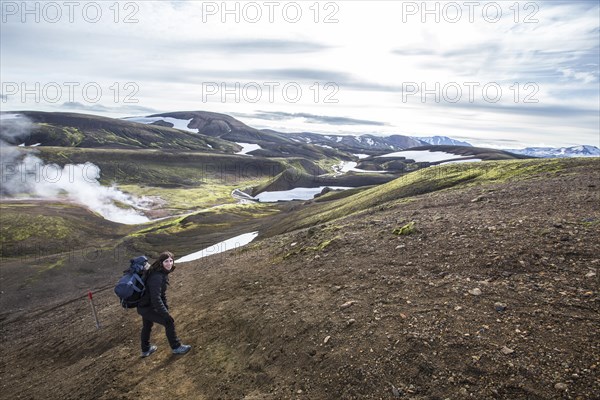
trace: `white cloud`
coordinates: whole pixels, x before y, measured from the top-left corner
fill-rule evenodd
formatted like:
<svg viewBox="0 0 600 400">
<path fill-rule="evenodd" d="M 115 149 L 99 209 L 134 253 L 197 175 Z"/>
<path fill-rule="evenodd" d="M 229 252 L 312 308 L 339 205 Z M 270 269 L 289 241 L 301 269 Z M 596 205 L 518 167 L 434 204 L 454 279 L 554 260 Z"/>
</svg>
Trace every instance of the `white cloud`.
<svg viewBox="0 0 600 400">
<path fill-rule="evenodd" d="M 23 23 L 12 17 L 2 24 L 2 81 L 27 85 L 73 82 L 81 84 L 69 99 L 65 96 L 55 103 L 35 102 L 30 94 L 25 100 L 2 89 L 3 102 L 12 109 L 50 109 L 64 103 L 80 103 L 94 110 L 127 111 L 123 100 L 134 92 L 125 84 L 136 83 L 135 106 L 167 111 L 198 109 L 227 113 L 252 114 L 258 110 L 294 114 L 301 113 L 381 122 L 384 126 L 374 133 L 447 134 L 453 132 L 500 144 L 508 126 L 537 144 L 540 134 L 547 143 L 564 144 L 567 131 L 583 144 L 597 144 L 599 117 L 566 116 L 570 109 L 598 111 L 598 3 L 581 1 L 565 2 L 482 2 L 473 9 L 473 23 L 464 2 L 427 2 L 428 11 L 438 7 L 439 23 L 423 9 L 424 2 L 361 1 L 345 2 L 280 2 L 272 10 L 263 2 L 227 2 L 228 14 L 220 2 L 153 2 L 119 2 L 119 16 L 110 7 L 113 3 L 102 3 L 102 19 L 93 25 L 76 12 L 74 21 Z M 363 133 L 373 133 L 373 126 L 308 125 L 298 119 L 289 124 L 266 120 L 247 121 L 275 129 Z M 433 95 L 403 98 L 401 89 L 412 81 L 429 89 L 459 86 L 465 91 L 458 106 L 443 97 L 436 103 Z M 503 88 L 498 103 L 487 102 L 480 89 L 491 82 Z M 100 86 L 103 94 L 97 102 L 88 102 L 80 88 L 91 82 Z M 283 90 L 285 84 L 301 88 L 302 95 L 291 100 Z M 467 84 L 479 83 L 475 101 L 468 101 Z M 540 107 L 535 110 L 522 101 L 527 95 L 537 100 Z M 455 23 L 447 22 L 456 18 L 452 4 L 460 4 L 461 18 Z M 207 85 L 218 85 L 218 94 L 207 97 Z M 302 10 L 297 22 L 290 22 L 295 15 L 295 4 Z M 493 24 L 497 6 L 503 15 Z M 280 85 L 272 91 L 267 88 L 272 81 Z M 123 23 L 128 16 L 137 23 Z M 223 102 L 224 88 L 230 91 Z M 262 96 L 257 97 L 256 87 L 260 88 Z M 557 124 L 556 115 L 561 115 L 561 124 Z M 323 86 L 330 81 L 338 86 Z M 323 23 L 328 18 L 337 22 Z"/>
</svg>

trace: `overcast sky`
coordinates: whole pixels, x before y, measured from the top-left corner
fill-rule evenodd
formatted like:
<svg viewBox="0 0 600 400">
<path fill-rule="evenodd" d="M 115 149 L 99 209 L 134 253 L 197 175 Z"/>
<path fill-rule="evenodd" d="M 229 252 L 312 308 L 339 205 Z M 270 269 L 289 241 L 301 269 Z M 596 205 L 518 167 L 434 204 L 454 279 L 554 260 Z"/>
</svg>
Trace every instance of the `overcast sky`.
<svg viewBox="0 0 600 400">
<path fill-rule="evenodd" d="M 285 132 L 302 131 L 345 134 L 401 134 L 415 136 L 445 135 L 483 146 L 514 148 L 529 146 L 600 145 L 600 102 L 599 87 L 600 9 L 598 1 L 499 1 L 495 2 L 319 1 L 211 2 L 125 1 L 23 2 L 2 0 L 1 33 L 1 105 L 3 111 L 32 110 L 85 112 L 119 117 L 188 110 L 204 110 L 229 114 L 256 128 L 269 128 Z"/>
</svg>

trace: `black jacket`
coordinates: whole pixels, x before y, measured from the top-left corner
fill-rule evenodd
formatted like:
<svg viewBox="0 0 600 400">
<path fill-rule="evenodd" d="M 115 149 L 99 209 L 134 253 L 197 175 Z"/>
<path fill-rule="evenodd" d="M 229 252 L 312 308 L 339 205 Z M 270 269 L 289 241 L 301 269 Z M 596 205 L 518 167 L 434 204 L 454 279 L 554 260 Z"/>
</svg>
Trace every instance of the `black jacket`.
<svg viewBox="0 0 600 400">
<path fill-rule="evenodd" d="M 169 286 L 169 279 L 168 275 L 170 272 L 163 269 L 155 271 L 149 271 L 146 280 L 146 289 L 137 307 L 152 307 L 155 312 L 164 317 L 169 317 L 168 306 L 166 295 L 167 284 Z"/>
</svg>

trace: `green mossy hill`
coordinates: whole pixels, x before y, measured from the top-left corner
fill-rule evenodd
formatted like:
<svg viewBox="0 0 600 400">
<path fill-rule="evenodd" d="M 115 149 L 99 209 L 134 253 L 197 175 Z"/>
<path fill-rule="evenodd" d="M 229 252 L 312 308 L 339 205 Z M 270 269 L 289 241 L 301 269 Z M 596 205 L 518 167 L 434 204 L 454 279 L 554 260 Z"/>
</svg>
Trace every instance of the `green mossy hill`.
<svg viewBox="0 0 600 400">
<path fill-rule="evenodd" d="M 24 144 L 29 145 L 40 143 L 45 146 L 136 149 L 172 149 L 234 153 L 239 148 L 236 144 L 212 137 L 181 130 L 155 125 L 148 125 L 119 119 L 102 117 L 93 115 L 70 113 L 54 113 L 26 111 L 19 113 L 24 115 L 34 123 L 34 128 Z"/>
<path fill-rule="evenodd" d="M 316 203 L 325 202 L 342 199 L 372 188 L 374 186 L 366 186 L 350 189 L 342 190 L 324 189 L 321 194 L 316 195 L 313 201 Z"/>
<path fill-rule="evenodd" d="M 411 148 L 410 150 L 424 150 L 432 152 L 442 152 L 469 157 L 477 158 L 485 161 L 502 160 L 532 159 L 532 157 L 524 155 L 516 154 L 501 150 L 468 146 L 440 145 L 432 145 L 428 146 L 423 146 Z"/>
<path fill-rule="evenodd" d="M 450 159 L 452 154 L 465 157 L 462 161 L 475 160 L 493 161 L 506 160 L 531 159 L 529 156 L 519 155 L 500 150 L 465 146 L 454 146 L 441 145 L 437 146 L 423 146 L 411 148 L 410 151 L 420 151 L 441 152 L 448 153 Z M 372 157 L 358 161 L 357 168 L 359 169 L 375 171 L 391 171 L 403 173 L 413 172 L 420 169 L 443 163 L 443 161 L 433 162 L 416 162 L 413 159 L 401 157 Z"/>
<path fill-rule="evenodd" d="M 481 185 L 518 179 L 539 179 L 548 174 L 576 172 L 578 168 L 600 168 L 600 162 L 597 158 L 587 159 L 540 159 L 459 163 L 427 168 L 405 175 L 390 182 L 335 201 L 319 203 L 312 207 L 300 211 L 294 215 L 283 219 L 270 230 L 270 234 L 281 233 L 312 226 L 382 205 L 388 202 L 401 201 L 407 201 L 412 197 L 444 189 L 463 187 L 471 185 Z"/>
<path fill-rule="evenodd" d="M 20 113 L 33 122 L 34 128 L 25 142 L 27 146 L 38 143 L 44 146 L 127 149 L 171 149 L 193 151 L 205 151 L 213 153 L 236 153 L 241 149 L 237 142 L 258 144 L 261 148 L 252 152 L 252 156 L 267 157 L 300 157 L 315 161 L 331 158 L 348 160 L 353 159 L 351 155 L 333 148 L 326 148 L 295 141 L 283 133 L 259 130 L 252 128 L 229 116 L 222 114 L 202 112 L 179 112 L 153 115 L 157 117 L 171 117 L 179 119 L 192 119 L 188 126 L 192 129 L 197 129 L 199 133 L 171 128 L 169 123 L 144 124 L 122 119 L 102 117 L 93 115 L 74 113 L 24 111 Z"/>
<path fill-rule="evenodd" d="M 382 184 L 397 178 L 397 175 L 387 174 L 349 173 L 337 176 L 327 175 L 312 175 L 306 172 L 293 167 L 290 167 L 277 176 L 269 182 L 253 189 L 253 196 L 265 191 L 284 191 L 299 187 L 310 188 L 325 186 L 358 187 Z"/>
<path fill-rule="evenodd" d="M 96 246 L 107 241 L 115 240 L 122 236 L 126 230 L 122 225 L 110 222 L 82 207 L 62 203 L 40 202 L 31 203 L 13 202 L 2 202 L 0 206 L 0 257 L 20 257 L 33 255 L 38 256 L 68 252 L 81 247 Z"/>
<path fill-rule="evenodd" d="M 51 147 L 37 147 L 38 156 L 48 163 L 55 163 L 60 165 L 90 162 L 98 166 L 101 171 L 100 181 L 104 184 L 110 184 L 114 182 L 121 184 L 141 184 L 150 186 L 175 187 L 195 186 L 208 182 L 224 185 L 244 185 L 248 182 L 254 183 L 258 180 L 270 179 L 284 170 L 284 163 L 280 160 L 234 155 L 158 150 L 130 150 Z"/>
</svg>

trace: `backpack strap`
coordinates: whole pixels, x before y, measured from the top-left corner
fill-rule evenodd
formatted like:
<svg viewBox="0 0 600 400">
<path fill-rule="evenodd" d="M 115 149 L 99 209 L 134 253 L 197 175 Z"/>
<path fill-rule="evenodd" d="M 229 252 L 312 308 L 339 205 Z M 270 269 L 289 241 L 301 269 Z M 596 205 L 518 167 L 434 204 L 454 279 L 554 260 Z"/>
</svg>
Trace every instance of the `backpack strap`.
<svg viewBox="0 0 600 400">
<path fill-rule="evenodd" d="M 135 278 L 138 282 L 142 284 L 142 286 L 145 286 L 145 282 L 142 279 L 138 274 L 133 274 L 133 278 Z M 137 292 L 142 292 L 143 290 L 144 289 L 140 289 L 134 285 L 133 286 L 133 290 Z"/>
</svg>

